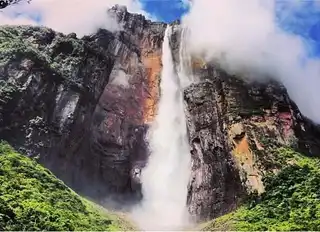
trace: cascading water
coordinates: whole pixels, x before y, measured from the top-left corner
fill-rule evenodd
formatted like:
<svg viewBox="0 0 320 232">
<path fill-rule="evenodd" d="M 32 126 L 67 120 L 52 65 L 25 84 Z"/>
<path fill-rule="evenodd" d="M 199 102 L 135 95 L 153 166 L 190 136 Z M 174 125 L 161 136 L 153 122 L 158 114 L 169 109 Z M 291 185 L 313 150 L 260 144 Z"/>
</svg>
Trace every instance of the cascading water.
<svg viewBox="0 0 320 232">
<path fill-rule="evenodd" d="M 190 160 L 191 160 L 187 135 L 186 122 L 184 110 L 182 87 L 180 78 L 184 75 L 177 75 L 175 71 L 169 41 L 172 31 L 172 27 L 168 26 L 166 30 L 163 45 L 163 52 L 162 59 L 163 65 L 160 84 L 161 92 L 157 115 L 149 131 L 148 139 L 151 153 L 147 167 L 143 170 L 141 178 L 143 196 L 143 200 L 140 208 L 135 210 L 134 214 L 134 218 L 142 230 L 179 230 L 187 226 L 189 221 L 189 217 L 186 203 L 188 190 L 187 190 L 190 174 Z"/>
<path fill-rule="evenodd" d="M 188 49 L 187 50 L 188 45 L 187 41 L 188 34 L 190 32 L 188 28 L 182 26 L 181 33 L 180 43 L 179 56 L 178 77 L 179 75 L 180 84 L 181 88 L 184 88 L 192 83 L 196 82 L 196 80 L 192 72 L 192 67 L 191 56 Z"/>
</svg>

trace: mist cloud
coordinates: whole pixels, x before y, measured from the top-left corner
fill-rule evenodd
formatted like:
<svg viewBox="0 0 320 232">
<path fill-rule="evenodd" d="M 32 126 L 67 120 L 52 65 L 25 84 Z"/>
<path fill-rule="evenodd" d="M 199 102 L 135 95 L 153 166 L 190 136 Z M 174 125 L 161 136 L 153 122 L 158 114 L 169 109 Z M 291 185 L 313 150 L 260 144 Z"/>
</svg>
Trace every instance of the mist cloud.
<svg viewBox="0 0 320 232">
<path fill-rule="evenodd" d="M 89 1 L 79 0 L 32 0 L 30 4 L 24 3 L 11 6 L 3 10 L 0 14 L 0 24 L 18 25 L 22 24 L 27 25 L 43 25 L 63 33 L 69 33 L 74 32 L 81 36 L 93 33 L 99 28 L 107 29 L 113 31 L 120 29 L 121 25 L 118 24 L 115 19 L 114 19 L 106 13 L 107 9 L 117 4 L 127 6 L 128 10 L 131 12 L 143 14 L 148 17 L 152 17 L 142 10 L 142 5 L 137 0 L 93 0 Z"/>
<path fill-rule="evenodd" d="M 303 114 L 311 119 L 316 123 L 320 123 L 320 59 L 310 58 L 308 53 L 309 49 L 303 38 L 281 28 L 279 20 L 289 20 L 288 17 L 295 15 L 288 13 L 298 10 L 302 3 L 298 1 L 287 1 L 286 11 L 287 17 L 278 17 L 276 13 L 279 9 L 275 0 L 264 1 L 258 0 L 248 0 L 244 1 L 234 0 L 216 0 L 212 1 L 204 0 L 197 0 L 192 2 L 190 11 L 185 17 L 182 22 L 190 27 L 190 36 L 189 41 L 191 49 L 193 52 L 204 57 L 208 61 L 217 61 L 225 69 L 232 74 L 243 73 L 251 73 L 250 77 L 256 80 L 262 80 L 265 76 L 269 76 L 283 83 L 286 87 L 290 96 L 296 103 Z M 320 7 L 320 4 L 315 1 L 313 7 Z M 297 18 L 291 18 L 290 20 L 297 20 Z"/>
</svg>

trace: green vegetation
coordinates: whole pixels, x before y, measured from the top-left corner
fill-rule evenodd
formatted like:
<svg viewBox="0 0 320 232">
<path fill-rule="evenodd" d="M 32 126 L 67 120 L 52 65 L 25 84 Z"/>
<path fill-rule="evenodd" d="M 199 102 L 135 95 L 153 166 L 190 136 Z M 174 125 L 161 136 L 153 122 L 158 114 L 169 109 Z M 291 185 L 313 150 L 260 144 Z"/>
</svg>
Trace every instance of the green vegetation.
<svg viewBox="0 0 320 232">
<path fill-rule="evenodd" d="M 89 49 L 82 40 L 77 39 L 64 36 L 62 34 L 56 33 L 49 29 L 44 27 L 16 26 L 0 26 L 0 52 L 1 54 L 0 63 L 5 63 L 9 61 L 23 59 L 28 59 L 40 65 L 44 69 L 50 70 L 57 75 L 61 77 L 67 78 L 68 81 L 77 81 L 75 80 L 79 65 L 83 62 L 86 53 Z"/>
<path fill-rule="evenodd" d="M 107 212 L 102 208 L 82 198 L 75 193 L 49 171 L 33 160 L 17 153 L 6 143 L 0 141 L 0 230 L 58 230 L 91 230 L 95 231 L 108 230 L 119 230 L 132 229 L 127 225 L 118 217 Z"/>
<path fill-rule="evenodd" d="M 19 87 L 11 82 L 7 82 L 2 80 L 0 80 L 0 104 L 3 103 L 5 103 L 9 101 L 18 90 L 19 92 Z"/>
<path fill-rule="evenodd" d="M 3 26 L 0 29 L 0 51 L 1 55 L 0 62 L 3 63 L 23 57 L 24 58 L 28 58 L 35 61 L 42 63 L 48 64 L 50 58 L 37 49 L 32 43 L 22 36 L 23 28 L 25 28 L 21 26 L 17 27 Z"/>
<path fill-rule="evenodd" d="M 248 230 L 252 231 L 279 230 L 286 231 L 291 230 L 295 231 L 310 230 L 320 230 L 320 163 L 319 159 L 305 157 L 288 148 L 281 148 L 276 150 L 281 158 L 286 158 L 287 164 L 276 174 L 270 174 L 264 178 L 265 189 L 265 193 L 260 196 L 255 195 L 251 197 L 250 201 L 235 212 L 223 216 L 204 226 L 203 230 Z"/>
</svg>

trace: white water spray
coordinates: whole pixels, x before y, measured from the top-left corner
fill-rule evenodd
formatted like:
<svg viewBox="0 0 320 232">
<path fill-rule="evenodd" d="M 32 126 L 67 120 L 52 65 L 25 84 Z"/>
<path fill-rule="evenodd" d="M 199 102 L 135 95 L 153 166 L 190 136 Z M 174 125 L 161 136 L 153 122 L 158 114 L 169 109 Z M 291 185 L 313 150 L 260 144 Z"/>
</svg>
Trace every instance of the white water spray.
<svg viewBox="0 0 320 232">
<path fill-rule="evenodd" d="M 189 46 L 188 41 L 188 39 L 190 35 L 190 30 L 186 27 L 182 25 L 180 42 L 179 57 L 179 61 L 178 72 L 180 83 L 181 88 L 184 88 L 193 83 L 197 81 L 195 77 L 192 72 L 192 64 L 190 51 L 186 48 Z"/>
<path fill-rule="evenodd" d="M 149 159 L 147 167 L 143 170 L 141 178 L 142 184 L 143 200 L 140 208 L 134 211 L 134 218 L 142 230 L 180 230 L 188 225 L 189 219 L 186 202 L 187 198 L 187 190 L 190 174 L 190 163 L 191 159 L 187 137 L 186 123 L 183 100 L 183 96 L 180 79 L 182 75 L 178 76 L 175 72 L 169 40 L 173 29 L 169 26 L 166 30 L 163 45 L 163 51 L 162 59 L 163 65 L 161 77 L 161 95 L 158 107 L 158 113 L 149 131 L 148 137 L 150 146 L 151 155 Z"/>
</svg>

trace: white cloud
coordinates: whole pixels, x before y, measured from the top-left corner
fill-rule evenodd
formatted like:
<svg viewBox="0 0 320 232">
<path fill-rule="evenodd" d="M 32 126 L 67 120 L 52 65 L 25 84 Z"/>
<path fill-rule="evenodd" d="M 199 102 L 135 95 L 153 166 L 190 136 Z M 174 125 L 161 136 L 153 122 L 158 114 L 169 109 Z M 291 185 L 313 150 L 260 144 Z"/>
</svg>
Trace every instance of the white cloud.
<svg viewBox="0 0 320 232">
<path fill-rule="evenodd" d="M 106 14 L 106 10 L 116 4 L 128 6 L 127 7 L 130 12 L 143 14 L 149 16 L 147 13 L 142 10 L 142 7 L 138 0 L 93 0 L 89 1 L 79 0 L 32 0 L 30 4 L 24 3 L 13 5 L 3 10 L 0 14 L 0 24 L 8 24 L 12 25 L 19 24 L 43 25 L 51 28 L 57 31 L 65 33 L 75 32 L 80 36 L 87 34 L 94 33 L 97 28 L 103 28 L 111 30 L 119 29 L 119 26 L 115 20 Z M 40 23 L 35 19 L 38 15 L 42 18 Z M 19 17 L 15 16 L 19 13 Z"/>
<path fill-rule="evenodd" d="M 6 15 L 0 13 L 0 25 L 34 25 L 35 23 L 35 21 L 26 17 L 20 17 L 22 16 L 17 17 L 13 17 Z"/>
<path fill-rule="evenodd" d="M 189 8 L 191 5 L 191 1 L 193 0 L 181 0 L 182 6 L 184 8 Z"/>
<path fill-rule="evenodd" d="M 258 0 L 247 0 L 243 1 L 235 0 L 216 0 L 212 1 L 204 0 L 197 0 L 192 3 L 190 12 L 182 21 L 190 27 L 191 35 L 189 42 L 193 52 L 203 55 L 210 61 L 216 60 L 228 71 L 233 73 L 246 72 L 250 71 L 254 79 L 263 78 L 259 74 L 268 75 L 282 82 L 287 88 L 290 96 L 297 104 L 303 114 L 318 123 L 320 123 L 320 64 L 319 60 L 313 60 L 308 57 L 307 50 L 303 40 L 297 36 L 286 32 L 279 28 L 275 18 L 276 7 L 275 0 L 264 1 Z M 296 7 L 298 6 L 296 1 L 292 3 Z"/>
</svg>

